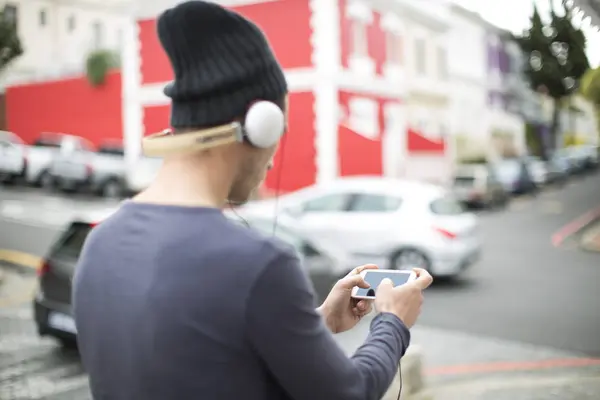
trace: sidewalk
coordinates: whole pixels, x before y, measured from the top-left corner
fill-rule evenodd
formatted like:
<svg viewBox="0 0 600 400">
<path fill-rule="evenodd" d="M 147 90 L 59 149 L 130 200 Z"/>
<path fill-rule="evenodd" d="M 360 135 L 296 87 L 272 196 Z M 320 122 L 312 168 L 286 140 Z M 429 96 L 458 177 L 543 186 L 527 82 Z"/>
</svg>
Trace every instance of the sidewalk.
<svg viewBox="0 0 600 400">
<path fill-rule="evenodd" d="M 584 250 L 595 252 L 600 252 L 600 219 L 593 223 L 589 228 L 586 228 L 581 238 L 580 245 Z"/>
<path fill-rule="evenodd" d="M 558 350 L 428 327 L 417 326 L 412 329 L 412 343 L 421 348 L 425 387 L 414 400 L 543 400 L 547 399 L 570 400 L 598 400 L 600 391 L 600 359 L 589 359 L 582 355 Z M 337 336 L 343 348 L 349 353 L 353 352 L 362 342 L 367 333 L 369 320 L 357 327 L 362 333 L 352 335 L 348 332 Z"/>
</svg>

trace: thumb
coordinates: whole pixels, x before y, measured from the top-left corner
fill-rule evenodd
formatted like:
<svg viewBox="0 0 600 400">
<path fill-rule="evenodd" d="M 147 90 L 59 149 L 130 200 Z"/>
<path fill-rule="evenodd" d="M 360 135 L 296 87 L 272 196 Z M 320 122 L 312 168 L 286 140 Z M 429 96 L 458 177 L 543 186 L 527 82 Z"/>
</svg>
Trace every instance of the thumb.
<svg viewBox="0 0 600 400">
<path fill-rule="evenodd" d="M 380 283 L 377 289 L 377 294 L 382 294 L 390 291 L 393 290 L 393 282 L 388 278 L 384 278 Z"/>
<path fill-rule="evenodd" d="M 343 289 L 351 289 L 357 286 L 360 288 L 368 289 L 371 286 L 359 275 L 351 275 L 344 278 L 339 282 L 342 284 Z"/>
</svg>

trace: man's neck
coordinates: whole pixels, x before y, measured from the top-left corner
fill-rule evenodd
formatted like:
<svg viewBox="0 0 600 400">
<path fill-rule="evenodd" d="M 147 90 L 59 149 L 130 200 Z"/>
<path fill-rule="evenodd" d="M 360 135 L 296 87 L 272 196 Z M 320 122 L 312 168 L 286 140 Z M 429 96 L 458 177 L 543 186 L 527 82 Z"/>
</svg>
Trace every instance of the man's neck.
<svg viewBox="0 0 600 400">
<path fill-rule="evenodd" d="M 187 157 L 165 159 L 155 179 L 148 188 L 134 197 L 133 201 L 158 204 L 171 205 L 221 208 L 225 206 L 233 178 L 227 178 L 228 172 L 226 166 L 220 166 L 215 163 L 204 162 Z"/>
</svg>

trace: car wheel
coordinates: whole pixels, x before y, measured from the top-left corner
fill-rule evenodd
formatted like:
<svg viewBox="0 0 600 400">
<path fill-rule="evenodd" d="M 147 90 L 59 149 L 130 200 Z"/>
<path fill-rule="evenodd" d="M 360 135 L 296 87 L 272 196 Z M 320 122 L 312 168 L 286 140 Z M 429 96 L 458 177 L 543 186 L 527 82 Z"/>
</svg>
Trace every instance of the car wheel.
<svg viewBox="0 0 600 400">
<path fill-rule="evenodd" d="M 119 198 L 123 196 L 123 185 L 119 181 L 115 180 L 109 180 L 103 185 L 102 190 L 102 196 L 106 198 L 113 199 Z"/>
<path fill-rule="evenodd" d="M 431 264 L 427 256 L 420 251 L 415 249 L 405 249 L 398 252 L 392 256 L 391 261 L 391 269 L 398 270 L 405 270 L 413 268 L 422 268 L 426 270 L 430 270 Z"/>
<path fill-rule="evenodd" d="M 12 179 L 11 180 L 12 176 L 8 173 L 6 173 L 0 172 L 0 183 L 11 183 Z"/>
<path fill-rule="evenodd" d="M 48 171 L 43 171 L 40 175 L 38 179 L 39 186 L 45 189 L 49 190 L 54 188 L 55 181 Z"/>
</svg>

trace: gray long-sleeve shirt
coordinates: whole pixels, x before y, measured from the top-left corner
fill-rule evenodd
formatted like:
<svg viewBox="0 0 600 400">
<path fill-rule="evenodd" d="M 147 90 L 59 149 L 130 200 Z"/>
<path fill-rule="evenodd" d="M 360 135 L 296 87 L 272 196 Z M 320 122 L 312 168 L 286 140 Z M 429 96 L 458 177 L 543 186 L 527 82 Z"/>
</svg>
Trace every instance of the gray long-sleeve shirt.
<svg viewBox="0 0 600 400">
<path fill-rule="evenodd" d="M 154 205 L 126 202 L 114 215 L 96 227 L 87 240 L 74 278 L 74 306 L 80 349 L 83 363 L 90 376 L 90 385 L 95 400 L 285 400 L 364 400 L 381 398 L 392 381 L 400 359 L 409 344 L 410 332 L 397 317 L 391 314 L 381 314 L 374 318 L 368 338 L 350 359 L 344 354 L 317 312 L 313 290 L 292 249 L 272 238 L 263 237 L 251 230 L 230 221 L 217 209 Z"/>
</svg>

